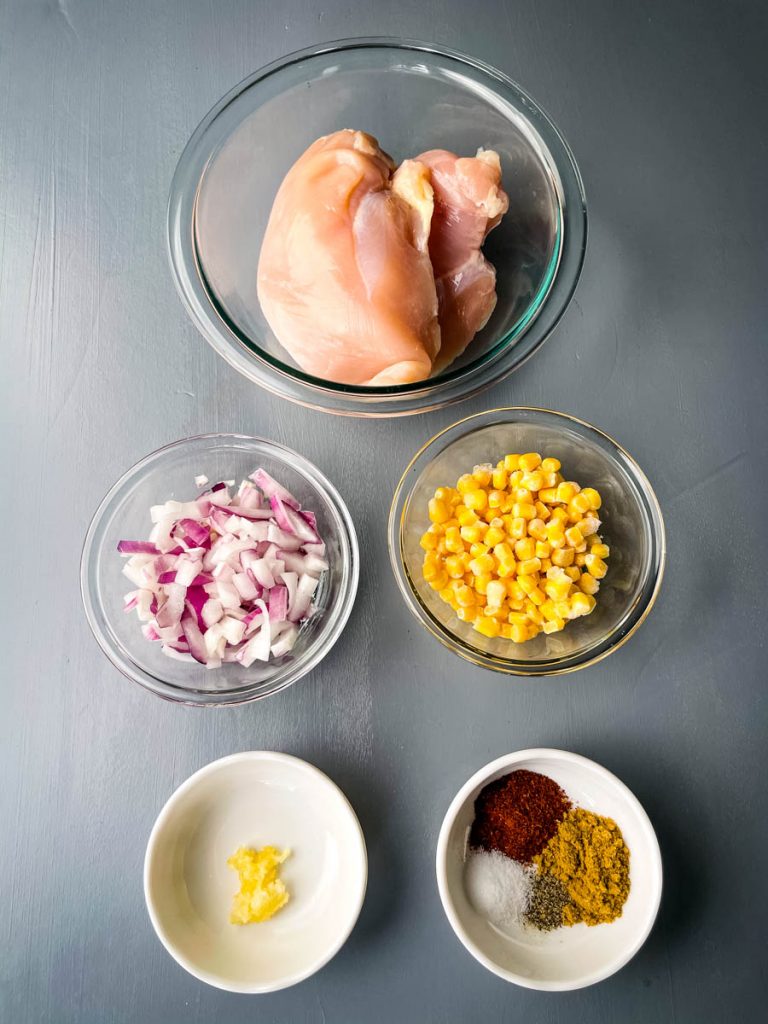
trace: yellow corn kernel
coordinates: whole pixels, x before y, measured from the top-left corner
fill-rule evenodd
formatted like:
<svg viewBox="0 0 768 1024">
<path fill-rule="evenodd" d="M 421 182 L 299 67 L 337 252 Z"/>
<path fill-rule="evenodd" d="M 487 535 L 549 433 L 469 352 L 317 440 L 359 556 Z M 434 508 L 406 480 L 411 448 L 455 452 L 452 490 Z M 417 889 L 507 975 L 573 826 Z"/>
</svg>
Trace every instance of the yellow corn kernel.
<svg viewBox="0 0 768 1024">
<path fill-rule="evenodd" d="M 487 507 L 481 514 L 483 519 L 488 526 L 498 517 L 503 509 Z"/>
<path fill-rule="evenodd" d="M 508 486 L 508 490 L 513 491 L 519 486 L 524 474 L 522 470 L 518 469 L 509 473 Z"/>
<path fill-rule="evenodd" d="M 555 544 L 553 543 L 557 540 L 561 541 L 561 546 L 565 541 L 565 531 L 562 523 L 558 518 L 554 518 L 546 524 L 545 529 L 546 537 L 549 542 Z"/>
<path fill-rule="evenodd" d="M 460 535 L 465 542 L 472 544 L 482 542 L 485 532 L 485 524 L 477 524 L 460 527 Z"/>
<path fill-rule="evenodd" d="M 586 563 L 586 552 L 579 552 L 575 554 L 574 564 L 580 567 L 584 567 Z"/>
<path fill-rule="evenodd" d="M 446 529 L 445 538 L 445 543 L 448 550 L 453 553 L 461 553 L 464 549 L 464 544 L 458 527 L 453 526 Z"/>
<path fill-rule="evenodd" d="M 503 491 L 507 488 L 509 474 L 501 462 L 492 473 L 492 485 L 495 490 Z"/>
<path fill-rule="evenodd" d="M 517 471 L 519 467 L 521 455 L 517 454 L 509 454 L 505 456 L 503 461 L 504 467 L 509 473 Z"/>
<path fill-rule="evenodd" d="M 579 485 L 574 482 L 563 482 L 558 485 L 556 491 L 556 500 L 567 504 L 580 490 Z"/>
<path fill-rule="evenodd" d="M 570 603 L 567 598 L 560 601 L 555 602 L 555 611 L 558 617 L 562 619 L 567 619 L 570 614 Z"/>
<path fill-rule="evenodd" d="M 514 546 L 514 550 L 516 558 L 521 560 L 530 559 L 535 556 L 535 540 L 531 537 L 525 537 L 515 542 Z"/>
<path fill-rule="evenodd" d="M 536 515 L 534 505 L 529 502 L 515 502 L 512 507 L 512 514 L 514 518 L 522 518 L 529 522 L 534 519 Z"/>
<path fill-rule="evenodd" d="M 565 530 L 565 537 L 569 546 L 573 548 L 577 548 L 584 543 L 584 538 L 577 525 Z"/>
<path fill-rule="evenodd" d="M 471 545 L 469 549 L 469 553 L 472 559 L 479 557 L 481 555 L 487 554 L 489 550 L 488 546 L 483 542 L 476 542 Z"/>
<path fill-rule="evenodd" d="M 461 607 L 467 608 L 475 606 L 475 594 L 472 588 L 464 584 L 455 591 L 456 602 Z"/>
<path fill-rule="evenodd" d="M 522 486 L 532 492 L 538 492 L 544 484 L 544 474 L 539 470 L 534 470 L 533 472 L 527 473 L 524 476 L 522 480 Z"/>
<path fill-rule="evenodd" d="M 545 634 L 551 634 L 562 630 L 565 626 L 565 622 L 561 617 L 556 617 L 547 621 L 543 624 L 542 629 Z"/>
<path fill-rule="evenodd" d="M 497 574 L 499 578 L 505 580 L 515 576 L 517 571 L 517 566 L 514 560 L 510 561 L 500 561 L 497 568 Z"/>
<path fill-rule="evenodd" d="M 445 562 L 445 569 L 451 579 L 458 580 L 463 580 L 464 574 L 464 566 L 460 557 L 454 554 L 446 557 Z"/>
<path fill-rule="evenodd" d="M 559 482 L 557 473 L 553 472 L 542 472 L 542 488 L 540 489 L 548 490 L 556 487 Z"/>
<path fill-rule="evenodd" d="M 477 607 L 472 606 L 464 607 L 460 605 L 456 610 L 456 614 L 460 621 L 473 623 L 479 614 Z"/>
<path fill-rule="evenodd" d="M 526 597 L 529 595 L 530 591 L 534 589 L 537 585 L 537 579 L 530 575 L 518 575 L 517 580 L 518 585 L 523 590 Z"/>
<path fill-rule="evenodd" d="M 608 568 L 607 564 L 597 555 L 591 553 L 586 555 L 585 561 L 585 565 L 589 573 L 597 579 L 601 579 L 606 575 Z"/>
<path fill-rule="evenodd" d="M 451 487 L 438 487 L 435 492 L 435 498 L 443 501 L 450 505 L 456 505 L 460 500 L 460 496 L 457 490 Z"/>
<path fill-rule="evenodd" d="M 428 512 L 430 520 L 434 523 L 443 523 L 451 518 L 451 511 L 448 505 L 443 501 L 437 498 L 431 498 L 428 504 Z"/>
<path fill-rule="evenodd" d="M 581 572 L 578 566 L 572 565 L 565 568 L 564 571 L 566 574 L 572 581 L 577 582 L 581 576 Z"/>
<path fill-rule="evenodd" d="M 571 612 L 574 617 L 577 617 L 589 614 L 594 609 L 596 602 L 593 596 L 581 592 L 577 592 L 570 598 Z"/>
<path fill-rule="evenodd" d="M 553 486 L 554 487 L 545 487 L 540 490 L 538 496 L 541 501 L 546 503 L 551 504 L 557 501 L 557 488 Z"/>
<path fill-rule="evenodd" d="M 537 586 L 528 597 L 524 604 L 524 608 L 530 620 L 540 625 L 544 620 L 543 616 L 539 610 L 539 607 L 546 599 L 545 595 Z"/>
<path fill-rule="evenodd" d="M 551 517 L 551 512 L 547 505 L 541 500 L 537 500 L 534 505 L 536 513 L 536 517 L 544 522 L 545 522 Z"/>
<path fill-rule="evenodd" d="M 502 527 L 491 524 L 485 534 L 483 542 L 490 548 L 494 548 L 506 540 L 506 531 Z"/>
<path fill-rule="evenodd" d="M 602 504 L 602 500 L 598 491 L 591 487 L 586 487 L 580 493 L 589 500 L 589 507 L 593 510 L 598 510 Z"/>
<path fill-rule="evenodd" d="M 465 492 L 463 497 L 464 503 L 466 507 L 476 511 L 483 511 L 487 506 L 487 492 L 481 488 L 476 489 Z"/>
<path fill-rule="evenodd" d="M 460 505 L 456 510 L 456 517 L 461 528 L 462 527 L 470 526 L 478 523 L 478 518 L 475 512 L 464 505 Z"/>
<path fill-rule="evenodd" d="M 534 505 L 534 499 L 531 491 L 527 487 L 516 487 L 513 493 L 514 502 Z"/>
<path fill-rule="evenodd" d="M 473 627 L 476 631 L 489 638 L 495 638 L 499 636 L 500 632 L 500 624 L 493 618 L 484 615 L 477 618 Z"/>
<path fill-rule="evenodd" d="M 609 546 L 601 542 L 593 543 L 590 549 L 590 553 L 600 558 L 607 558 L 610 554 L 610 550 Z"/>
<path fill-rule="evenodd" d="M 469 567 L 470 571 L 476 576 L 480 576 L 492 573 L 496 565 L 494 557 L 486 552 L 479 555 L 471 560 Z"/>
<path fill-rule="evenodd" d="M 595 535 L 601 524 L 600 520 L 594 516 L 588 515 L 581 520 L 580 527 L 582 534 L 586 537 Z"/>
<path fill-rule="evenodd" d="M 528 523 L 528 532 L 530 536 L 536 540 L 541 541 L 547 540 L 546 525 L 543 520 L 537 517 Z"/>
<path fill-rule="evenodd" d="M 505 561 L 510 562 L 514 561 L 514 555 L 511 546 L 504 540 L 493 547 L 493 554 L 499 562 Z"/>
<path fill-rule="evenodd" d="M 439 593 L 440 598 L 446 603 L 450 605 L 455 610 L 457 607 L 457 603 L 454 596 L 454 592 L 449 588 L 443 588 Z"/>
<path fill-rule="evenodd" d="M 501 580 L 492 580 L 488 585 L 486 591 L 487 604 L 498 607 L 504 603 L 507 596 L 506 586 Z"/>
<path fill-rule="evenodd" d="M 478 486 L 484 488 L 490 484 L 492 476 L 492 466 L 489 464 L 482 464 L 474 467 L 472 474 L 472 477 Z"/>
<path fill-rule="evenodd" d="M 529 622 L 527 614 L 524 610 L 518 611 L 512 610 L 508 616 L 508 622 L 513 625 L 520 625 L 527 626 Z"/>
<path fill-rule="evenodd" d="M 513 640 L 513 627 L 507 623 L 501 623 L 500 628 L 500 634 L 501 638 L 509 640 Z"/>
<path fill-rule="evenodd" d="M 551 457 L 547 457 L 542 460 L 541 465 L 541 470 L 546 473 L 557 473 L 561 468 L 561 464 L 558 459 Z"/>
<path fill-rule="evenodd" d="M 541 456 L 537 453 L 531 452 L 521 456 L 519 460 L 519 467 L 524 473 L 529 473 L 536 469 L 541 463 Z"/>
<path fill-rule="evenodd" d="M 457 480 L 456 488 L 462 496 L 470 491 L 475 490 L 477 486 L 475 481 L 471 474 L 464 474 Z"/>
<path fill-rule="evenodd" d="M 572 547 L 564 547 L 560 549 L 552 551 L 551 557 L 553 565 L 564 568 L 573 564 L 574 563 L 575 553 Z"/>
<path fill-rule="evenodd" d="M 488 505 L 490 508 L 499 509 L 504 505 L 507 497 L 504 490 L 491 490 L 488 494 Z"/>
<path fill-rule="evenodd" d="M 509 609 L 507 605 L 498 606 L 487 604 L 483 612 L 483 614 L 500 622 L 505 622 L 509 613 Z"/>
<path fill-rule="evenodd" d="M 535 545 L 535 557 L 542 559 L 549 558 L 551 553 L 551 547 L 548 542 L 539 540 Z"/>
<path fill-rule="evenodd" d="M 572 585 L 572 581 L 564 572 L 562 577 L 551 579 L 547 579 L 544 585 L 544 591 L 554 602 L 558 602 L 568 597 L 570 593 Z"/>
<path fill-rule="evenodd" d="M 558 506 L 552 509 L 552 520 L 558 521 L 562 523 L 564 529 L 569 520 L 567 510 L 561 506 Z"/>
<path fill-rule="evenodd" d="M 598 592 L 600 585 L 599 581 L 588 573 L 586 572 L 579 577 L 578 584 L 583 593 L 593 595 Z"/>
<path fill-rule="evenodd" d="M 511 602 L 522 602 L 526 596 L 525 592 L 517 580 L 511 579 L 506 581 L 506 586 L 508 597 Z"/>
<path fill-rule="evenodd" d="M 569 512 L 572 510 L 582 516 L 592 508 L 588 497 L 582 492 L 575 494 L 568 504 Z"/>
<path fill-rule="evenodd" d="M 427 530 L 422 536 L 420 540 L 420 546 L 426 551 L 434 550 L 437 546 L 438 540 L 437 536 Z"/>
<path fill-rule="evenodd" d="M 508 528 L 508 532 L 511 538 L 516 539 L 520 539 L 526 536 L 527 532 L 527 522 L 525 518 L 521 517 L 511 517 L 511 524 Z"/>
<path fill-rule="evenodd" d="M 535 556 L 521 561 L 518 565 L 518 574 L 524 576 L 530 575 L 534 573 L 538 573 L 541 568 L 541 560 Z"/>
<path fill-rule="evenodd" d="M 525 643 L 529 638 L 530 634 L 527 625 L 515 624 L 510 626 L 511 638 L 514 643 Z"/>
<path fill-rule="evenodd" d="M 541 571 L 544 573 L 552 567 L 552 562 L 550 557 L 546 557 L 541 559 Z"/>
<path fill-rule="evenodd" d="M 489 573 L 484 574 L 475 575 L 473 584 L 476 595 L 476 604 L 484 606 L 486 603 L 486 591 L 488 584 L 493 581 L 493 576 Z M 482 601 L 478 598 L 482 596 Z"/>
<path fill-rule="evenodd" d="M 435 576 L 432 580 L 428 581 L 430 587 L 434 590 L 439 592 L 447 587 L 449 580 L 447 573 L 443 570 L 438 573 Z"/>
<path fill-rule="evenodd" d="M 554 602 L 548 598 L 540 605 L 540 611 L 545 620 L 553 618 L 556 616 Z"/>
</svg>

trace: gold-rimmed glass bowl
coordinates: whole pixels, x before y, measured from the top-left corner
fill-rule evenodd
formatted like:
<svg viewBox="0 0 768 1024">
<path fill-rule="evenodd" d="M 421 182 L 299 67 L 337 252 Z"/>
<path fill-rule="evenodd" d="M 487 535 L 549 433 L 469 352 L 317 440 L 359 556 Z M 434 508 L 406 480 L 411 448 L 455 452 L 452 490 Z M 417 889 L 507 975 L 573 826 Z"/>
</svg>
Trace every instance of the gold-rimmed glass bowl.
<svg viewBox="0 0 768 1024">
<path fill-rule="evenodd" d="M 441 431 L 415 455 L 397 486 L 390 511 L 388 534 L 391 564 L 405 602 L 421 624 L 452 651 L 479 666 L 516 675 L 549 675 L 573 671 L 598 661 L 622 645 L 643 622 L 657 597 L 665 561 L 665 534 L 661 511 L 650 483 L 636 462 L 617 442 L 593 426 L 566 414 L 535 408 L 501 408 L 468 417 Z M 611 550 L 608 572 L 601 585 L 592 614 L 569 622 L 563 631 L 518 644 L 501 638 L 487 638 L 462 621 L 423 579 L 420 537 L 429 526 L 428 503 L 438 486 L 454 486 L 459 476 L 481 463 L 495 463 L 506 454 L 533 451 L 560 459 L 566 478 L 597 489 L 602 497 L 600 534 Z"/>
</svg>

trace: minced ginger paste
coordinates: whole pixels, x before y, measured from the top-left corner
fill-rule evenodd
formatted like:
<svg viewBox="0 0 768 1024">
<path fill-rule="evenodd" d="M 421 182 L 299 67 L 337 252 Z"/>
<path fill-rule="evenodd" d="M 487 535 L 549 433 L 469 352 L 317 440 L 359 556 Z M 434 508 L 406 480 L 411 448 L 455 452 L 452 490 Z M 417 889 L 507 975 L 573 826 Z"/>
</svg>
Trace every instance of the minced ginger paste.
<svg viewBox="0 0 768 1024">
<path fill-rule="evenodd" d="M 238 872 L 240 881 L 240 891 L 234 896 L 230 916 L 230 923 L 241 925 L 266 921 L 289 902 L 290 895 L 284 883 L 278 876 L 279 866 L 292 854 L 290 849 L 280 850 L 270 844 L 259 849 L 241 847 L 226 861 L 229 866 Z"/>
</svg>

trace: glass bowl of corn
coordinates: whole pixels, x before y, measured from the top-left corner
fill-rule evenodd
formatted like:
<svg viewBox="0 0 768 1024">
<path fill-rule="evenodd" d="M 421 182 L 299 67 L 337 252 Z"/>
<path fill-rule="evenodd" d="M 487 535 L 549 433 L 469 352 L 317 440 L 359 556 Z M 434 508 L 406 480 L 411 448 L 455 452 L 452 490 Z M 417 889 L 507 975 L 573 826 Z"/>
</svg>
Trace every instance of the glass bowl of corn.
<svg viewBox="0 0 768 1024">
<path fill-rule="evenodd" d="M 593 426 L 564 413 L 521 407 L 496 409 L 463 419 L 437 434 L 414 456 L 396 488 L 390 512 L 388 532 L 391 565 L 405 602 L 422 625 L 453 652 L 482 667 L 515 675 L 547 675 L 569 672 L 597 662 L 622 645 L 646 618 L 658 595 L 665 563 L 665 532 L 661 511 L 650 483 L 636 462 L 617 442 Z"/>
</svg>

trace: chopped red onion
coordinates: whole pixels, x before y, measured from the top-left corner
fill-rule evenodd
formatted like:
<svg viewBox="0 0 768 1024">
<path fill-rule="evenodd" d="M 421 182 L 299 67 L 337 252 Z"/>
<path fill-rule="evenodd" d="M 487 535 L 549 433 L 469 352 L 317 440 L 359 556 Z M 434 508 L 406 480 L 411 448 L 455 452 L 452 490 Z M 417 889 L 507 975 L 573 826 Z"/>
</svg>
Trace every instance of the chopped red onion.
<svg viewBox="0 0 768 1024">
<path fill-rule="evenodd" d="M 164 655 L 184 661 L 196 661 L 212 669 L 235 661 L 244 666 L 289 654 L 297 641 L 301 623 L 315 612 L 312 600 L 323 573 L 327 571 L 326 546 L 319 536 L 314 512 L 302 509 L 296 498 L 264 470 L 257 470 L 249 480 L 243 480 L 232 498 L 235 481 L 220 481 L 191 502 L 172 500 L 151 507 L 152 530 L 148 541 L 120 540 L 117 550 L 128 557 L 122 571 L 137 588 L 125 596 L 125 611 L 136 610 L 146 639 L 160 643 Z M 195 480 L 198 487 L 209 483 L 202 475 Z"/>
</svg>

